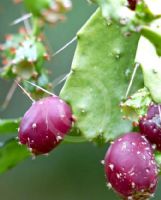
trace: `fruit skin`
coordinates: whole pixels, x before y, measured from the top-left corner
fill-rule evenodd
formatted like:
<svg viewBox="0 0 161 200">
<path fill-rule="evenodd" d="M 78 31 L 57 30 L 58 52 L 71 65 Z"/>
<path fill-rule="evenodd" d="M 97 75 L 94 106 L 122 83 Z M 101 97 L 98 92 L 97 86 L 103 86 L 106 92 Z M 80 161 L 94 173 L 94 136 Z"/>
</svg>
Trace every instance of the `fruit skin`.
<svg viewBox="0 0 161 200">
<path fill-rule="evenodd" d="M 33 103 L 22 119 L 19 130 L 19 134 L 18 134 L 20 142 L 20 143 L 25 144 L 27 145 L 32 152 L 33 153 L 37 155 L 38 154 L 46 154 L 59 144 L 64 137 L 69 131 L 71 129 L 73 120 L 72 115 L 72 111 L 69 105 L 67 104 L 57 96 L 50 96 Z"/>
<path fill-rule="evenodd" d="M 131 10 L 135 10 L 136 6 L 138 2 L 138 0 L 128 0 L 129 6 L 129 7 Z"/>
<path fill-rule="evenodd" d="M 145 116 L 140 119 L 139 124 L 141 134 L 146 136 L 146 137 L 151 143 L 156 145 L 157 149 L 157 150 L 161 151 L 161 121 L 159 113 L 159 106 L 157 105 L 150 105 L 148 109 L 147 115 Z M 161 110 L 161 106 L 160 104 L 160 108 Z"/>
<path fill-rule="evenodd" d="M 156 188 L 157 182 L 157 166 L 153 154 L 152 149 L 150 144 L 144 136 L 142 136 L 138 133 L 128 133 L 115 140 L 113 144 L 109 148 L 105 156 L 105 170 L 107 181 L 109 181 L 109 186 L 112 186 L 115 191 L 121 196 L 126 199 L 140 200 L 144 200 L 153 194 Z"/>
</svg>

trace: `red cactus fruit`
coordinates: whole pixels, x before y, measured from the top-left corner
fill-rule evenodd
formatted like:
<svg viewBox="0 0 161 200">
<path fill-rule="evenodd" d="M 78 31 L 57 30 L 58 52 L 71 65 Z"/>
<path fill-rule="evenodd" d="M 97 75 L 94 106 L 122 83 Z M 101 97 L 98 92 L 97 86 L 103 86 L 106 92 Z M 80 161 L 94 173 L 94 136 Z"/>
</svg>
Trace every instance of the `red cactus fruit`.
<svg viewBox="0 0 161 200">
<path fill-rule="evenodd" d="M 136 6 L 138 2 L 138 0 L 128 0 L 129 7 L 131 10 L 135 10 Z"/>
<path fill-rule="evenodd" d="M 38 154 L 46 154 L 59 144 L 64 137 L 69 131 L 71 129 L 73 120 L 72 115 L 71 107 L 58 97 L 56 96 L 51 96 L 46 98 L 45 98 L 38 101 L 34 103 L 33 104 L 25 114 L 23 118 L 22 119 L 19 130 L 19 139 L 22 144 L 26 144 L 32 152 L 33 153 L 37 155 Z"/>
<path fill-rule="evenodd" d="M 152 196 L 156 188 L 157 182 L 157 166 L 153 154 L 152 149 L 150 144 L 144 136 L 142 136 L 138 133 L 128 133 L 115 140 L 108 150 L 105 157 L 105 171 L 108 182 L 109 181 L 108 185 L 112 187 L 117 193 L 125 199 L 130 200 L 144 200 Z"/>
<path fill-rule="evenodd" d="M 161 113 L 158 112 L 160 112 L 159 109 L 161 109 L 161 105 L 150 105 L 148 109 L 147 115 L 140 119 L 139 124 L 141 134 L 145 135 L 148 140 L 153 144 L 156 145 L 157 149 L 157 150 L 161 151 Z"/>
</svg>

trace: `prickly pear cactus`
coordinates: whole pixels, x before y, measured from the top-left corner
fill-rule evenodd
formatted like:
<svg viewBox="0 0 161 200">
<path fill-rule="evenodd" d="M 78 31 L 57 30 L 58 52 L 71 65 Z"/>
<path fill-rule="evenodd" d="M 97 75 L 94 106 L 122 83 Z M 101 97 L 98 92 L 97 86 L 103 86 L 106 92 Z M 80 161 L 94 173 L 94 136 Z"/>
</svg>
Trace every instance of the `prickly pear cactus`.
<svg viewBox="0 0 161 200">
<path fill-rule="evenodd" d="M 102 16 L 100 10 L 97 10 L 96 12 L 77 34 L 78 38 L 78 43 L 72 66 L 70 74 L 60 94 L 61 97 L 71 105 L 76 119 L 76 126 L 87 139 L 90 140 L 100 139 L 103 141 L 107 141 L 112 139 L 121 134 L 130 130 L 131 126 L 129 122 L 123 120 L 119 105 L 122 98 L 124 98 L 134 65 L 134 61 L 139 35 L 138 33 L 132 33 L 127 37 L 122 32 L 122 26 L 116 22 L 107 23 Z M 141 79 L 137 73 L 137 80 L 135 81 L 133 89 L 134 91 L 141 87 L 142 83 Z"/>
</svg>

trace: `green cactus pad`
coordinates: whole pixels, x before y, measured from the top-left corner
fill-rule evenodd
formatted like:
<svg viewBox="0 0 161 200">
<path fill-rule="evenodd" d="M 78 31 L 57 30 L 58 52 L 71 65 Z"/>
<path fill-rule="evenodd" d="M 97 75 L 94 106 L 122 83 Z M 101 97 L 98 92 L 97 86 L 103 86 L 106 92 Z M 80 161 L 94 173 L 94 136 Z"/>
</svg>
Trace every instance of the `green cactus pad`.
<svg viewBox="0 0 161 200">
<path fill-rule="evenodd" d="M 108 24 L 102 17 L 100 10 L 97 10 L 96 12 L 82 28 L 78 33 L 78 43 L 73 62 L 71 72 L 60 94 L 60 96 L 72 106 L 73 112 L 76 119 L 76 126 L 85 137 L 89 140 L 100 141 L 100 137 L 103 142 L 113 139 L 119 135 L 130 130 L 131 126 L 130 122 L 123 120 L 121 114 L 119 105 L 126 92 L 134 66 L 134 61 L 139 35 L 139 34 L 134 33 L 129 36 L 128 37 L 122 34 L 122 26 L 115 22 Z M 137 74 L 137 80 L 134 82 L 132 91 L 136 91 L 140 87 L 142 87 L 142 82 L 139 74 Z"/>
</svg>

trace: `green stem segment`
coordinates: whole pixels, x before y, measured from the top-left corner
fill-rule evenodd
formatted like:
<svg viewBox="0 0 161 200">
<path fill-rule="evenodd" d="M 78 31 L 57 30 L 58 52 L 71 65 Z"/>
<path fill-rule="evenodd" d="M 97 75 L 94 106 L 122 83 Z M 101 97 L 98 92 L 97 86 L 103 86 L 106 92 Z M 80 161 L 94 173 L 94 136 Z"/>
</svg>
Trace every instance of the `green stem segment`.
<svg viewBox="0 0 161 200">
<path fill-rule="evenodd" d="M 37 37 L 41 32 L 43 28 L 43 26 L 41 26 L 40 22 L 39 24 L 39 19 L 35 16 L 32 17 L 32 21 L 33 31 L 32 32 L 33 36 Z"/>
<path fill-rule="evenodd" d="M 64 138 L 64 143 L 78 143 L 87 142 L 87 139 L 82 136 L 69 136 L 69 135 Z"/>
<path fill-rule="evenodd" d="M 16 119 L 0 119 L 0 135 L 5 135 L 9 133 L 13 133 L 18 131 L 17 130 L 19 126 L 20 120 L 20 118 Z"/>
</svg>

